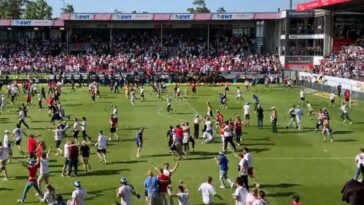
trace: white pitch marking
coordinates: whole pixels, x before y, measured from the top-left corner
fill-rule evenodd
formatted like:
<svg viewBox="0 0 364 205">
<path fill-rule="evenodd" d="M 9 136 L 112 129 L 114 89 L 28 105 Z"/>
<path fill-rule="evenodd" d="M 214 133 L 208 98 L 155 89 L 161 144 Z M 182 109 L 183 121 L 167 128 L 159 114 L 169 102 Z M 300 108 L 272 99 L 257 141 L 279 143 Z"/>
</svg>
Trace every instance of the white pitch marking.
<svg viewBox="0 0 364 205">
<path fill-rule="evenodd" d="M 156 110 L 157 114 L 163 117 L 177 121 L 185 121 L 185 119 L 178 119 L 180 118 L 171 117 L 162 113 L 161 112 L 162 108 L 158 108 L 160 109 Z"/>
</svg>

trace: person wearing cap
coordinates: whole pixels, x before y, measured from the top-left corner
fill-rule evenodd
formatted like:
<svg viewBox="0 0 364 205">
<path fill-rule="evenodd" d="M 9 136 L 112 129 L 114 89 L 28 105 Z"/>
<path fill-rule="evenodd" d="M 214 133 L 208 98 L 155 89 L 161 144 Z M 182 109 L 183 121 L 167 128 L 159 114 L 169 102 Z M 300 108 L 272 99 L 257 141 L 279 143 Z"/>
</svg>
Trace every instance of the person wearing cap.
<svg viewBox="0 0 364 205">
<path fill-rule="evenodd" d="M 72 196 L 70 200 L 69 199 L 69 204 L 72 205 L 85 205 L 85 200 L 87 196 L 87 194 L 86 190 L 81 187 L 81 185 L 80 181 L 75 181 L 74 184 L 75 189 L 72 193 Z"/>
<path fill-rule="evenodd" d="M 271 117 L 271 121 L 272 131 L 273 133 L 277 133 L 277 124 L 278 116 L 277 111 L 275 107 L 272 107 Z"/>
<path fill-rule="evenodd" d="M 23 162 L 19 162 L 21 165 L 27 169 L 28 169 L 28 179 L 25 185 L 24 190 L 20 198 L 20 199 L 17 200 L 19 204 L 20 203 L 24 203 L 24 202 L 26 198 L 27 194 L 31 187 L 34 187 L 37 193 L 40 198 L 43 198 L 43 194 L 40 189 L 37 180 L 37 173 L 40 166 L 40 163 L 34 159 L 30 159 L 28 163 Z"/>
<path fill-rule="evenodd" d="M 132 205 L 131 200 L 131 196 L 135 196 L 138 199 L 140 199 L 140 194 L 137 194 L 133 186 L 129 184 L 128 183 L 126 177 L 121 177 L 120 183 L 121 185 L 116 191 L 116 196 L 121 199 L 120 205 Z"/>
<path fill-rule="evenodd" d="M 233 183 L 228 176 L 228 165 L 229 161 L 223 152 L 220 151 L 218 156 L 214 159 L 216 159 L 216 163 L 218 164 L 220 169 L 219 174 L 220 184 L 220 188 L 224 189 L 225 187 L 225 181 L 228 182 L 230 187 L 233 187 L 234 184 Z"/>
</svg>

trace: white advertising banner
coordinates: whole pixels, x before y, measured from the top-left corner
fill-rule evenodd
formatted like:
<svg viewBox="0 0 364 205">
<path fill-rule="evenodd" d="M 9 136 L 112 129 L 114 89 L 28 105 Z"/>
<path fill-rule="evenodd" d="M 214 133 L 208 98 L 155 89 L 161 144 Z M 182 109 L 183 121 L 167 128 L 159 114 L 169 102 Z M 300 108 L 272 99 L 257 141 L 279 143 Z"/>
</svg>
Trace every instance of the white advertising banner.
<svg viewBox="0 0 364 205">
<path fill-rule="evenodd" d="M 328 86 L 337 87 L 340 83 L 341 85 L 343 90 L 348 89 L 352 91 L 361 92 L 359 93 L 364 93 L 364 82 L 360 81 L 342 78 L 331 76 L 322 75 L 309 73 L 307 72 L 299 72 L 299 76 L 301 80 L 302 77 L 310 78 L 312 82 L 314 82 L 318 81 L 325 85 L 330 85 Z"/>
<path fill-rule="evenodd" d="M 153 20 L 153 14 L 113 14 L 112 16 L 112 20 L 125 21 L 136 21 L 149 20 Z"/>
</svg>

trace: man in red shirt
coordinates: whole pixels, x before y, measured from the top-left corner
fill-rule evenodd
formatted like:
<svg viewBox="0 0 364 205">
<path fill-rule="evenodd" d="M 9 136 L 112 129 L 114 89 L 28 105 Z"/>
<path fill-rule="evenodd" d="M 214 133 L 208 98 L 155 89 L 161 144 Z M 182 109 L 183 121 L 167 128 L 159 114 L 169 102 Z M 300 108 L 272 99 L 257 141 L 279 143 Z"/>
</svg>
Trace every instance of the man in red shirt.
<svg viewBox="0 0 364 205">
<path fill-rule="evenodd" d="M 75 141 L 71 141 L 71 142 L 68 148 L 68 157 L 67 155 L 68 161 L 68 168 L 67 175 L 70 176 L 77 176 L 78 168 L 78 162 L 79 150 L 78 146 L 73 142 Z M 72 171 L 72 167 L 74 170 L 74 175 L 71 175 Z"/>
<path fill-rule="evenodd" d="M 40 198 L 43 198 L 43 195 L 41 191 L 37 182 L 37 172 L 40 166 L 40 162 L 33 159 L 31 159 L 28 163 L 20 162 L 22 166 L 23 166 L 28 169 L 28 180 L 25 185 L 24 190 L 19 200 L 18 198 L 18 203 L 24 203 L 26 196 L 31 187 L 34 187 Z"/>
<path fill-rule="evenodd" d="M 180 125 L 177 125 L 175 130 L 176 136 L 174 140 L 173 144 L 175 147 L 176 151 L 178 155 L 178 158 L 181 158 L 182 156 L 182 146 L 183 134 L 183 130 Z"/>
<path fill-rule="evenodd" d="M 192 94 L 193 96 L 196 95 L 196 89 L 197 85 L 196 82 L 192 82 L 192 86 L 191 84 L 192 90 Z"/>
<path fill-rule="evenodd" d="M 217 123 L 218 121 L 220 128 L 223 123 L 223 116 L 217 109 L 217 117 L 216 115 L 217 119 Z"/>
<path fill-rule="evenodd" d="M 36 140 L 34 135 L 32 134 L 30 134 L 28 138 L 27 145 L 28 145 L 28 149 L 29 159 L 32 159 L 35 155 L 37 147 L 37 140 Z"/>
<path fill-rule="evenodd" d="M 164 204 L 171 204 L 169 203 L 168 202 L 169 198 L 168 193 L 168 186 L 169 186 L 171 182 L 169 177 L 163 174 L 163 169 L 159 169 L 159 175 L 158 180 L 159 178 L 159 184 L 158 184 L 160 196 L 163 203 Z"/>
<path fill-rule="evenodd" d="M 111 142 L 113 134 L 116 138 L 117 141 L 119 138 L 116 132 L 116 130 L 118 118 L 117 118 L 112 114 L 111 113 L 110 122 L 110 135 L 109 139 Z"/>
<path fill-rule="evenodd" d="M 344 99 L 346 103 L 349 103 L 350 99 L 350 90 L 346 89 L 344 93 Z"/>
</svg>

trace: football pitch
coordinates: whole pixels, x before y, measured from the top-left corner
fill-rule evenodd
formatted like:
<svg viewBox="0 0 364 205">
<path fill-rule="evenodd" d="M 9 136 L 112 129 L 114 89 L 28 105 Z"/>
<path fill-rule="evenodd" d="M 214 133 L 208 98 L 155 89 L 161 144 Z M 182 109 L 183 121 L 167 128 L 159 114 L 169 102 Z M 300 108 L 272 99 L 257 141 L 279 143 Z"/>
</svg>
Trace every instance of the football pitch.
<svg viewBox="0 0 364 205">
<path fill-rule="evenodd" d="M 356 102 L 349 111 L 353 121 L 352 125 L 341 123 L 338 98 L 335 107 L 329 107 L 329 100 L 324 96 L 319 96 L 319 93 L 306 91 L 306 98 L 317 112 L 319 108 L 325 107 L 329 109 L 335 142 L 323 142 L 321 132 L 313 133 L 317 116 L 311 120 L 304 105 L 303 131 L 284 128 L 289 121 L 288 110 L 292 104 L 297 105 L 299 100 L 299 88 L 286 89 L 285 87 L 277 87 L 267 90 L 260 86 L 247 92 L 241 85 L 244 101 L 252 102 L 252 95 L 257 93 L 265 113 L 263 130 L 256 127 L 256 115 L 252 113 L 251 126 L 243 129 L 243 144 L 238 149 L 249 146 L 254 158 L 254 168 L 255 174 L 271 205 L 279 205 L 290 204 L 290 197 L 294 192 L 300 195 L 303 203 L 308 205 L 323 204 L 342 205 L 340 192 L 343 184 L 353 176 L 355 168 L 354 157 L 363 145 L 364 123 L 364 115 L 363 102 Z M 60 177 L 64 158 L 55 154 L 55 149 L 50 156 L 50 182 L 65 199 L 69 199 L 73 190 L 73 182 L 79 180 L 88 193 L 86 204 L 91 205 L 110 205 L 119 200 L 114 196 L 121 176 L 126 176 L 129 183 L 133 185 L 138 193 L 144 194 L 143 182 L 147 175 L 147 170 L 152 169 L 151 162 L 160 166 L 165 162 L 169 162 L 173 167 L 176 161 L 170 154 L 165 136 L 169 126 L 188 121 L 192 124 L 194 115 L 199 112 L 203 117 L 206 112 L 206 103 L 210 99 L 215 113 L 217 108 L 224 114 L 224 119 L 233 118 L 237 114 L 242 115 L 243 102 L 236 102 L 236 85 L 232 85 L 228 94 L 228 109 L 219 109 L 219 93 L 223 91 L 224 87 L 198 87 L 196 96 L 189 95 L 186 99 L 177 101 L 173 97 L 171 113 L 167 113 L 165 95 L 161 101 L 151 91 L 150 87 L 146 88 L 146 99 L 142 102 L 139 97 L 133 107 L 123 94 L 115 94 L 105 87 L 101 87 L 101 95 L 93 105 L 86 88 L 78 88 L 75 94 L 67 87 L 63 88 L 61 100 L 67 115 L 79 118 L 86 117 L 88 122 L 88 133 L 95 143 L 99 130 L 104 130 L 105 134 L 109 134 L 109 119 L 112 105 L 117 105 L 119 109 L 119 127 L 118 134 L 121 140 L 108 142 L 108 159 L 110 163 L 106 165 L 100 162 L 96 154 L 96 148 L 92 146 L 91 164 L 92 168 L 91 173 L 85 174 L 81 165 L 78 177 Z M 202 144 L 200 139 L 196 141 L 196 150 L 182 160 L 178 169 L 172 179 L 174 192 L 180 179 L 188 185 L 190 194 L 190 205 L 203 204 L 197 188 L 209 176 L 213 176 L 213 184 L 222 199 L 215 198 L 215 205 L 231 205 L 235 203 L 232 196 L 233 189 L 220 189 L 218 180 L 219 168 L 214 158 L 221 149 L 220 137 L 215 134 L 215 143 Z M 8 166 L 9 181 L 0 181 L 0 205 L 17 204 L 16 200 L 20 197 L 27 179 L 27 170 L 14 161 L 18 160 L 26 161 L 27 156 L 19 154 L 13 145 L 14 159 Z M 47 109 L 39 112 L 35 96 L 28 115 L 32 118 L 27 120 L 31 130 L 24 130 L 28 134 L 43 134 L 40 138 L 46 141 L 47 146 L 54 145 L 53 132 L 48 130 L 56 128 L 50 122 Z M 17 121 L 16 106 L 11 107 L 8 101 L 8 111 L 0 114 L 0 125 L 1 141 L 4 130 L 13 130 Z M 144 127 L 144 145 L 141 158 L 136 158 L 135 134 L 140 127 Z M 234 179 L 238 175 L 237 166 L 238 160 L 232 153 L 228 152 L 230 178 Z M 278 133 L 272 133 L 270 123 L 270 109 L 274 105 L 278 111 Z M 40 204 L 32 188 L 24 203 L 31 205 Z M 146 204 L 143 198 L 137 201 L 134 197 L 133 205 Z M 20 94 L 17 104 L 24 101 L 24 94 Z M 173 86 L 168 86 L 168 93 L 173 96 Z M 23 150 L 26 150 L 26 139 L 23 139 Z M 182 95 L 185 87 L 181 86 Z M 2 94 L 7 91 L 3 87 Z M 72 126 L 72 120 L 67 122 Z M 46 108 L 46 101 L 42 104 Z M 71 136 L 70 129 L 67 134 Z"/>
</svg>

